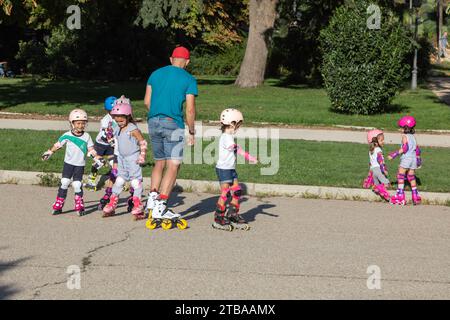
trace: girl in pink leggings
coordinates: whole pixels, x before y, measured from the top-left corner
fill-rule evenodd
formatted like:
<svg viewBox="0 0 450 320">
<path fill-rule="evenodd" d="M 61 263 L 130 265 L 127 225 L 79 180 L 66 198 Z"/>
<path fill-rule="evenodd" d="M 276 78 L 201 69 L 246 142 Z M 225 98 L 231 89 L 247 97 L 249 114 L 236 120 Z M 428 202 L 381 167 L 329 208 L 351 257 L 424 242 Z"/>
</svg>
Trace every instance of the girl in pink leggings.
<svg viewBox="0 0 450 320">
<path fill-rule="evenodd" d="M 395 159 L 396 157 L 401 156 L 397 178 L 398 182 L 398 187 L 396 195 L 392 196 L 390 201 L 392 204 L 405 205 L 406 201 L 404 191 L 404 186 L 406 178 L 407 178 L 411 186 L 412 194 L 412 201 L 414 205 L 420 204 L 421 198 L 418 193 L 415 172 L 415 170 L 421 167 L 421 152 L 414 135 L 415 131 L 416 121 L 414 117 L 410 116 L 405 116 L 399 120 L 398 125 L 403 133 L 401 147 L 396 151 L 389 154 L 389 160 Z"/>
</svg>

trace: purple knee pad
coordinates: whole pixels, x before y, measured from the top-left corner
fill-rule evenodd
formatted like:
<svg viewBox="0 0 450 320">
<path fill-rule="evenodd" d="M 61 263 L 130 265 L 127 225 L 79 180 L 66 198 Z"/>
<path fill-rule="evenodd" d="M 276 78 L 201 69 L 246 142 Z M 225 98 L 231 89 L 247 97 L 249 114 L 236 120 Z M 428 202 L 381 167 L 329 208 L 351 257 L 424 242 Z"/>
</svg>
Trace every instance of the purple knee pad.
<svg viewBox="0 0 450 320">
<path fill-rule="evenodd" d="M 111 169 L 110 171 L 109 178 L 114 184 L 116 179 L 117 178 L 118 172 L 118 170 L 116 169 Z"/>
<path fill-rule="evenodd" d="M 407 180 L 410 182 L 416 180 L 416 176 L 414 175 L 407 175 Z"/>
<path fill-rule="evenodd" d="M 397 176 L 398 181 L 403 180 L 403 182 L 406 178 L 406 175 L 404 174 L 400 174 L 400 172 Z"/>
</svg>

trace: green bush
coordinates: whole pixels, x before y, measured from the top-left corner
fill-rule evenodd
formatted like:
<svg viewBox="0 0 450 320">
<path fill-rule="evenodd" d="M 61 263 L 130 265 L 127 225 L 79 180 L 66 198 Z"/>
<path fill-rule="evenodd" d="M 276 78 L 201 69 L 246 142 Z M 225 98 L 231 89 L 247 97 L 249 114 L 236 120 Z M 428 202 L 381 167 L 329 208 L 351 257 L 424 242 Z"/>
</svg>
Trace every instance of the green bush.
<svg viewBox="0 0 450 320">
<path fill-rule="evenodd" d="M 81 50 L 77 46 L 79 42 L 78 39 L 77 34 L 66 27 L 61 25 L 52 30 L 52 32 L 46 44 L 46 55 L 50 62 L 49 67 L 49 71 L 52 77 L 57 77 L 66 76 L 73 77 L 79 75 L 79 66 L 74 61 L 77 57 L 77 51 Z"/>
<path fill-rule="evenodd" d="M 405 61 L 407 56 L 412 51 L 412 43 L 408 31 L 395 16 L 391 10 L 380 6 L 381 12 L 381 22 L 380 29 L 369 29 L 367 23 L 369 16 L 367 9 L 375 1 L 361 0 L 353 0 L 338 8 L 328 26 L 321 31 L 320 41 L 323 54 L 322 75 L 334 111 L 352 114 L 370 114 L 386 112 L 392 99 L 402 86 L 404 79 L 408 76 L 409 66 Z"/>
<path fill-rule="evenodd" d="M 244 57 L 245 51 L 245 42 L 236 46 L 232 46 L 222 51 L 216 52 L 210 51 L 206 46 L 197 46 L 191 54 L 191 61 L 187 68 L 191 73 L 201 75 L 228 75 L 233 76 L 238 75 L 240 68 L 240 64 Z"/>
<path fill-rule="evenodd" d="M 36 175 L 39 179 L 38 185 L 46 187 L 58 187 L 60 182 L 60 178 L 53 173 L 45 173 L 41 174 Z"/>
<path fill-rule="evenodd" d="M 44 76 L 48 75 L 49 71 L 49 61 L 45 53 L 45 44 L 32 40 L 27 42 L 21 41 L 19 43 L 19 48 L 18 52 L 15 57 L 21 64 L 25 66 L 27 73 L 44 75 Z"/>
</svg>

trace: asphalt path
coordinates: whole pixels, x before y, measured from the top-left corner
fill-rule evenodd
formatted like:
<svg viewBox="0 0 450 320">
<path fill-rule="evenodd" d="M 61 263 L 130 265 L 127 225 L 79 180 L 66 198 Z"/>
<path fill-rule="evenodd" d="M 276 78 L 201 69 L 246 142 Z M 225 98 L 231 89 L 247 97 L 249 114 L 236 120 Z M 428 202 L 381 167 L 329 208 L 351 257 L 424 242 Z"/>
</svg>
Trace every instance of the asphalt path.
<svg viewBox="0 0 450 320">
<path fill-rule="evenodd" d="M 213 229 L 211 225 L 216 198 L 213 194 L 175 193 L 171 203 L 188 220 L 189 228 L 185 230 L 147 230 L 144 221 L 133 222 L 122 201 L 116 217 L 104 218 L 95 209 L 102 192 L 84 192 L 88 215 L 79 218 L 73 211 L 73 195 L 70 189 L 64 213 L 58 216 L 51 216 L 50 211 L 57 189 L 35 186 L 2 184 L 0 190 L 0 299 L 450 299 L 450 207 L 440 206 L 395 207 L 384 203 L 288 198 L 262 198 L 244 197 L 241 208 L 243 215 L 249 222 L 252 230 L 227 232 Z"/>
</svg>

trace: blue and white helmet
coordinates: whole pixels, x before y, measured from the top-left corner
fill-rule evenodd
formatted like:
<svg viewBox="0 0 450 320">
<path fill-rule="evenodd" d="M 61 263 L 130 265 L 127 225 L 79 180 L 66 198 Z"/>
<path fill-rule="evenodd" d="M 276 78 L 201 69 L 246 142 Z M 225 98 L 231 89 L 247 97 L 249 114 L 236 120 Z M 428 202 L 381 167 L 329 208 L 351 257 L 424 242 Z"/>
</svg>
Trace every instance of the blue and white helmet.
<svg viewBox="0 0 450 320">
<path fill-rule="evenodd" d="M 104 104 L 104 109 L 108 111 L 111 111 L 115 102 L 117 99 L 117 98 L 113 96 L 109 96 L 111 97 L 106 98 Z"/>
</svg>

